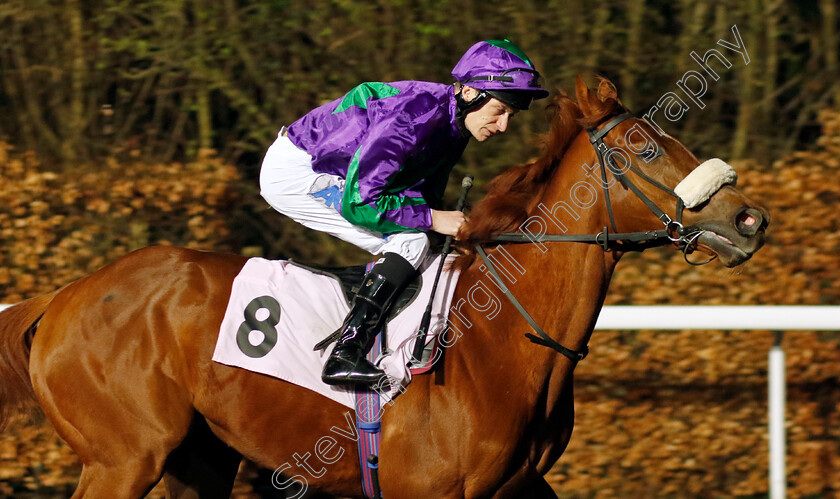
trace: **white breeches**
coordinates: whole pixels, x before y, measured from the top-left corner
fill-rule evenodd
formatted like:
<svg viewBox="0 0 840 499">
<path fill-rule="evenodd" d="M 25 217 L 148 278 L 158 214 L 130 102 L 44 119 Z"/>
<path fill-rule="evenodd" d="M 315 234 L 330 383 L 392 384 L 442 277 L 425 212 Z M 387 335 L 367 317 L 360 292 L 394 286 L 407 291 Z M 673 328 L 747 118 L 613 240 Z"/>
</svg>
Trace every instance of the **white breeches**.
<svg viewBox="0 0 840 499">
<path fill-rule="evenodd" d="M 375 255 L 386 252 L 398 253 L 417 269 L 429 250 L 429 238 L 424 232 L 408 232 L 385 235 L 350 223 L 340 213 L 340 203 L 344 188 L 344 179 L 335 175 L 313 172 L 311 164 L 311 156 L 294 145 L 287 137 L 280 136 L 268 150 L 261 166 L 260 177 L 261 196 L 276 210 L 303 225 L 314 230 L 325 232 L 357 246 Z"/>
</svg>

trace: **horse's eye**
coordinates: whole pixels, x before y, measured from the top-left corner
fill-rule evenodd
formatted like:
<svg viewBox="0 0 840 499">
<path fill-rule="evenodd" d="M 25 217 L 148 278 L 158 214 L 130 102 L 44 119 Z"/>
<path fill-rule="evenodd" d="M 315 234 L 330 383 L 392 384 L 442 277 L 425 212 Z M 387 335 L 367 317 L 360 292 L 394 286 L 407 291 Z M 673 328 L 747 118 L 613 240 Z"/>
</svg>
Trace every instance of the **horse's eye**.
<svg viewBox="0 0 840 499">
<path fill-rule="evenodd" d="M 651 145 L 646 150 L 641 153 L 637 154 L 637 158 L 638 157 L 646 162 L 649 162 L 663 155 L 661 148 Z"/>
</svg>

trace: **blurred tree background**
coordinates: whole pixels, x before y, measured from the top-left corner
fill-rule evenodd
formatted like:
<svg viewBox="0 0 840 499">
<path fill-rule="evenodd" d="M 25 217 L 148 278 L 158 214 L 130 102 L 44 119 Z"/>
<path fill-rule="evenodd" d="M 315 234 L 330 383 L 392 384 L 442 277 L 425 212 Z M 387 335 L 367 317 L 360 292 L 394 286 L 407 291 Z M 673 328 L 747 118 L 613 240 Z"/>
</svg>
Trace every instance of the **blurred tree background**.
<svg viewBox="0 0 840 499">
<path fill-rule="evenodd" d="M 571 91 L 577 73 L 594 86 L 597 74 L 610 78 L 632 110 L 642 110 L 672 91 L 686 101 L 689 110 L 672 122 L 659 113 L 656 122 L 702 158 L 717 156 L 732 161 L 740 174 L 739 186 L 769 207 L 773 216 L 766 247 L 735 272 L 714 265 L 691 269 L 671 250 L 656 250 L 624 257 L 607 298 L 611 304 L 840 304 L 840 77 L 836 0 L 622 0 L 584 1 L 307 0 L 3 0 L 0 9 L 0 302 L 11 303 L 52 289 L 88 273 L 132 250 L 151 244 L 169 244 L 331 264 L 361 263 L 370 255 L 279 216 L 259 197 L 257 181 L 261 158 L 281 127 L 363 81 L 417 79 L 449 83 L 451 67 L 471 44 L 483 39 L 508 37 L 524 48 L 543 75 L 546 89 Z M 576 372 L 578 424 L 569 449 L 548 478 L 562 497 L 766 497 L 766 352 L 771 336 L 757 332 L 657 333 L 643 332 L 596 333 L 591 345 L 594 353 Z M 789 496 L 821 498 L 840 495 L 840 337 L 835 333 L 789 333 Z M 80 470 L 78 460 L 43 421 L 20 425 L 0 435 L 0 496 L 61 497 L 71 491 Z M 482 145 L 471 144 L 455 171 L 477 176 L 476 200 L 485 182 L 507 167 L 525 162 L 539 152 L 539 136 L 549 125 L 544 100 L 516 118 L 509 132 Z M 706 76 L 708 87 L 701 110 L 676 85 L 692 69 Z M 709 62 L 721 78 L 714 82 L 690 56 L 715 48 L 733 65 Z M 272 497 L 251 484 L 258 471 L 246 463 L 236 490 L 237 497 Z M 751 62 L 715 42 L 735 42 L 731 26 L 736 25 Z M 454 198 L 461 176 L 455 174 L 448 194 Z"/>
<path fill-rule="evenodd" d="M 164 162 L 195 157 L 200 149 L 211 149 L 251 174 L 279 128 L 321 103 L 338 97 L 360 81 L 411 79 L 450 82 L 449 69 L 475 40 L 506 36 L 523 46 L 536 62 L 549 88 L 570 87 L 576 73 L 606 75 L 618 85 L 627 104 L 636 109 L 654 102 L 688 70 L 700 70 L 688 54 L 718 48 L 735 65 L 728 70 L 712 61 L 722 80 L 710 81 L 708 110 L 688 112 L 686 119 L 668 127 L 701 154 L 772 157 L 815 139 L 817 110 L 839 95 L 836 2 L 825 0 L 786 2 L 777 0 L 631 1 L 525 1 L 519 2 L 423 0 L 332 1 L 152 0 L 7 0 L 0 7 L 0 60 L 2 125 L 0 131 L 11 143 L 72 168 L 94 158 L 137 150 L 143 159 Z M 495 164 L 521 161 L 528 149 L 527 133 L 541 129 L 534 119 L 524 119 L 516 137 L 494 152 Z M 729 28 L 736 23 L 751 58 L 747 67 L 738 55 L 714 44 L 719 39 L 735 42 Z"/>
<path fill-rule="evenodd" d="M 765 162 L 812 143 L 819 132 L 815 112 L 840 98 L 836 5 L 834 1 L 726 0 L 571 1 L 379 0 L 371 1 L 327 0 L 297 1 L 285 0 L 7 0 L 0 4 L 0 116 L 0 138 L 16 149 L 35 152 L 46 170 L 81 174 L 99 170 L 102 158 L 163 163 L 193 161 L 205 150 L 239 169 L 241 201 L 234 209 L 230 248 L 257 247 L 267 256 L 295 256 L 314 241 L 326 249 L 313 256 L 333 264 L 360 254 L 339 252 L 324 238 L 281 236 L 292 229 L 259 200 L 256 183 L 261 158 L 282 124 L 289 124 L 315 106 L 339 97 L 358 82 L 417 79 L 449 83 L 451 67 L 471 44 L 481 39 L 507 37 L 524 47 L 538 65 L 548 89 L 571 88 L 575 75 L 605 75 L 616 83 L 626 103 L 637 110 L 654 103 L 689 70 L 702 71 L 689 55 L 717 48 L 733 64 L 729 70 L 712 57 L 710 64 L 721 77 L 717 82 L 709 78 L 702 111 L 682 94 L 691 109 L 677 122 L 658 121 L 700 156 L 749 157 Z M 458 170 L 475 172 L 481 183 L 511 164 L 523 162 L 537 151 L 534 134 L 545 131 L 547 124 L 540 102 L 533 112 L 520 115 L 510 134 L 480 147 L 470 146 Z M 715 44 L 720 39 L 735 43 L 731 25 L 737 25 L 750 59 L 748 66 L 738 54 Z"/>
</svg>

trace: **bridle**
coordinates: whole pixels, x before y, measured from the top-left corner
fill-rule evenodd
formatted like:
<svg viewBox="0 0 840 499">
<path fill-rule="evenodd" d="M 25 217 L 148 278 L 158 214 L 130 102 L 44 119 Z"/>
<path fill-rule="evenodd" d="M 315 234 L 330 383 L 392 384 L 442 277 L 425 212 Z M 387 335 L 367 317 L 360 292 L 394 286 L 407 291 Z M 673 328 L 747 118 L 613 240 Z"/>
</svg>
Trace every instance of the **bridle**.
<svg viewBox="0 0 840 499">
<path fill-rule="evenodd" d="M 612 232 L 605 225 L 604 230 L 596 234 L 538 234 L 506 233 L 497 235 L 490 241 L 511 243 L 546 242 L 579 242 L 599 245 L 606 251 L 614 250 L 625 251 L 639 251 L 649 248 L 672 243 L 676 243 L 686 257 L 696 249 L 697 240 L 705 230 L 699 228 L 682 226 L 684 202 L 673 190 L 652 178 L 631 163 L 627 165 L 624 158 L 619 156 L 625 169 L 618 168 L 613 154 L 604 161 L 604 155 L 610 149 L 603 141 L 604 137 L 616 126 L 627 119 L 637 117 L 634 113 L 624 113 L 608 121 L 600 130 L 596 128 L 586 129 L 597 156 L 602 178 L 602 186 Z M 622 185 L 632 191 L 654 214 L 664 225 L 664 229 L 621 233 L 617 229 L 610 200 L 609 187 L 607 183 L 606 166 L 608 160 L 611 173 Z M 671 217 L 638 188 L 626 175 L 626 171 L 631 171 L 647 182 L 676 199 L 675 217 Z M 702 265 L 711 262 L 714 258 L 700 263 L 685 260 L 692 265 Z"/>
<path fill-rule="evenodd" d="M 693 265 L 703 265 L 714 260 L 714 256 L 706 261 L 699 263 L 689 261 L 688 257 L 696 248 L 698 239 L 706 231 L 696 227 L 684 227 L 683 222 L 684 201 L 672 189 L 655 180 L 621 157 L 623 169 L 619 168 L 615 160 L 615 154 L 610 155 L 607 159 L 612 174 L 623 186 L 633 192 L 654 214 L 665 225 L 662 229 L 638 232 L 619 233 L 617 229 L 610 200 L 607 180 L 605 154 L 611 149 L 602 140 L 612 129 L 627 119 L 637 117 L 635 113 L 624 113 L 613 118 L 600 129 L 592 128 L 586 130 L 596 153 L 600 167 L 603 190 L 612 233 L 606 225 L 598 234 L 538 234 L 506 233 L 495 236 L 490 242 L 516 243 L 577 242 L 600 245 L 604 251 L 641 251 L 648 248 L 674 243 L 681 249 L 687 262 Z M 544 332 L 505 285 L 480 243 L 474 247 L 498 286 L 538 335 L 525 334 L 532 342 L 552 348 L 568 358 L 575 364 L 587 356 L 588 346 L 578 352 L 561 345 Z M 626 171 L 631 171 L 647 182 L 676 199 L 675 218 L 671 217 L 639 189 L 626 175 Z"/>
<path fill-rule="evenodd" d="M 631 240 L 628 236 L 636 234 L 643 234 L 641 242 L 673 242 L 683 251 L 686 261 L 693 265 L 701 265 L 711 262 L 715 257 L 701 263 L 692 262 L 686 257 L 696 249 L 696 242 L 705 230 L 694 227 L 685 227 L 682 222 L 685 205 L 682 198 L 672 189 L 660 183 L 643 172 L 631 163 L 627 164 L 622 156 L 622 162 L 625 169 L 631 171 L 650 184 L 676 199 L 675 220 L 645 195 L 616 165 L 614 156 L 610 156 L 610 170 L 622 185 L 632 191 L 657 217 L 666 227 L 657 231 L 637 233 L 629 233 L 623 238 L 616 238 L 617 241 Z M 603 178 L 603 188 L 612 231 L 617 232 L 615 221 L 609 197 L 609 187 L 606 182 L 606 172 L 604 154 L 610 148 L 602 141 L 612 128 L 629 118 L 638 117 L 632 113 L 626 113 L 615 117 L 600 129 L 587 129 L 591 142 L 595 149 Z M 636 248 L 623 248 L 628 251 Z"/>
</svg>

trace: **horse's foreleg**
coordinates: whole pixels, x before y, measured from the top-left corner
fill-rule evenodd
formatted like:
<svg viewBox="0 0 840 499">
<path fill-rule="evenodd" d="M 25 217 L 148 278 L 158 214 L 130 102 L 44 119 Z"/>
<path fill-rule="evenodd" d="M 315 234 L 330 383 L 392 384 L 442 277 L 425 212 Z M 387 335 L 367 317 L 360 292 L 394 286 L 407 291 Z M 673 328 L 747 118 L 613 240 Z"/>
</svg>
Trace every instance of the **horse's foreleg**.
<svg viewBox="0 0 840 499">
<path fill-rule="evenodd" d="M 235 450 L 216 437 L 209 429 L 203 417 L 198 416 L 194 422 L 184 442 L 169 455 L 164 470 L 164 480 L 168 499 L 227 499 L 231 493 L 242 456 Z"/>
</svg>

